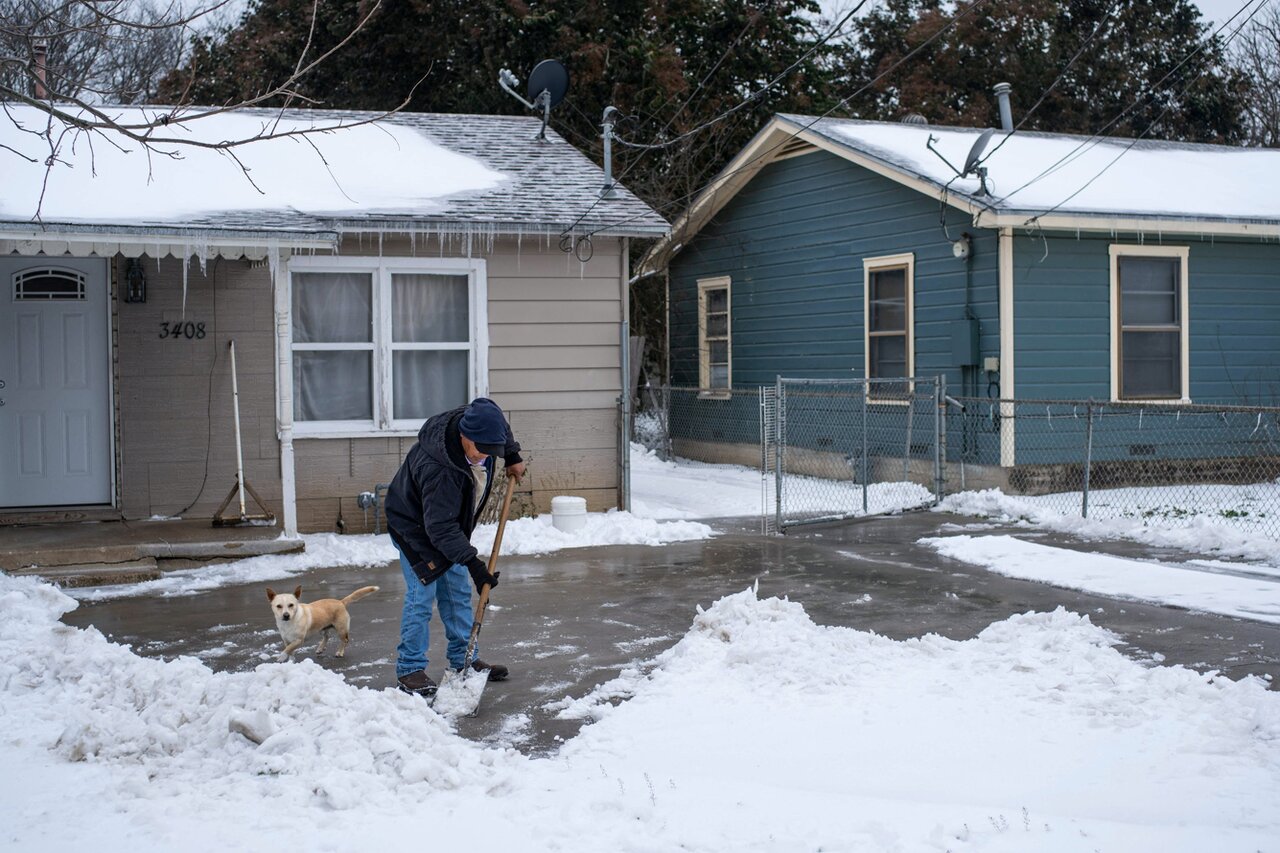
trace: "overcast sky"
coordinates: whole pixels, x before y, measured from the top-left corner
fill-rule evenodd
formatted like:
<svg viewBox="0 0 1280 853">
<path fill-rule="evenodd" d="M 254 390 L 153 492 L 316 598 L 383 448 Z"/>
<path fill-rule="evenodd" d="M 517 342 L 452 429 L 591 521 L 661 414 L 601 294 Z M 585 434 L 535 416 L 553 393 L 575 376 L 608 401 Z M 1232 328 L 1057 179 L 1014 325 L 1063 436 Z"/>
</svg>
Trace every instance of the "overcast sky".
<svg viewBox="0 0 1280 853">
<path fill-rule="evenodd" d="M 1244 5 L 1245 0 L 1198 0 L 1194 3 L 1199 7 L 1204 18 L 1215 28 L 1228 19 Z M 825 15 L 831 18 L 842 15 L 858 4 L 858 0 L 819 0 Z M 868 10 L 879 4 L 881 0 L 871 0 L 864 9 Z M 1236 20 L 1232 27 L 1240 23 L 1244 16 Z M 1226 30 L 1223 35 L 1229 34 L 1230 30 Z M 1269 0 L 1274 3 L 1280 0 Z"/>
</svg>

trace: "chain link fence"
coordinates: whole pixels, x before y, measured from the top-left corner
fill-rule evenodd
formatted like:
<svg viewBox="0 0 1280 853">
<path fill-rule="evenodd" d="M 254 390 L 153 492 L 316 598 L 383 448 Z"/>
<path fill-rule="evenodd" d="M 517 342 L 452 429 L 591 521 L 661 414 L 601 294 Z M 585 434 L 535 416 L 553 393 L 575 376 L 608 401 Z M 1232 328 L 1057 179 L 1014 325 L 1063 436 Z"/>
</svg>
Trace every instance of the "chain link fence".
<svg viewBox="0 0 1280 853">
<path fill-rule="evenodd" d="M 1022 496 L 1026 506 L 1062 515 L 1096 519 L 1133 519 L 1149 525 L 1192 527 L 1206 523 L 1227 525 L 1280 540 L 1280 408 L 1122 403 L 1075 400 L 1034 401 L 956 398 L 947 406 L 947 475 L 952 491 L 998 488 L 1008 494 Z"/>
<path fill-rule="evenodd" d="M 1078 400 L 1001 400 L 948 396 L 942 379 L 920 378 L 913 380 L 779 380 L 774 386 L 717 390 L 667 386 L 644 388 L 632 438 L 663 458 L 752 467 L 761 474 L 761 516 L 764 529 L 782 531 L 795 525 L 894 512 L 935 505 L 944 495 L 997 488 L 1031 513 L 1100 520 L 1127 519 L 1143 525 L 1193 529 L 1208 523 L 1280 540 L 1280 408 L 1119 403 Z M 977 504 L 958 498 L 955 506 L 962 511 Z"/>
</svg>

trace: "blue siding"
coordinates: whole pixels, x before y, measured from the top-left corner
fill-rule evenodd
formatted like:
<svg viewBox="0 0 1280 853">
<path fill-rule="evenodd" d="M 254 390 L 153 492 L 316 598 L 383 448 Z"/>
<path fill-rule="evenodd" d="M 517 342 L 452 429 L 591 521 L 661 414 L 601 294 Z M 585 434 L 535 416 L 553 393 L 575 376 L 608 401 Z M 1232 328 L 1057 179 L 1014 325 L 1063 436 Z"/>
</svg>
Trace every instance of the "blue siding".
<svg viewBox="0 0 1280 853">
<path fill-rule="evenodd" d="M 765 167 L 676 257 L 670 266 L 672 384 L 690 386 L 698 385 L 697 318 L 697 279 L 725 275 L 732 277 L 731 318 L 733 385 L 740 387 L 773 383 L 778 375 L 814 378 L 844 378 L 864 376 L 863 305 L 863 258 L 911 252 L 915 255 L 915 362 L 917 375 L 946 374 L 951 392 L 962 393 L 960 368 L 951 359 L 951 333 L 964 312 L 965 262 L 952 257 L 951 241 L 967 230 L 972 235 L 971 310 L 981 320 L 981 355 L 998 355 L 997 244 L 994 232 L 975 230 L 964 215 L 946 210 L 950 239 L 943 233 L 938 202 L 824 151 L 775 162 Z"/>
<path fill-rule="evenodd" d="M 1115 237 L 1022 236 L 1015 238 L 1014 265 L 1015 297 L 1015 394 L 1020 399 L 1110 399 L 1110 308 L 1109 245 L 1141 242 L 1134 234 Z M 1280 244 L 1195 238 L 1190 240 L 1164 239 L 1166 245 L 1189 246 L 1190 396 L 1194 403 L 1247 405 L 1280 403 Z"/>
</svg>

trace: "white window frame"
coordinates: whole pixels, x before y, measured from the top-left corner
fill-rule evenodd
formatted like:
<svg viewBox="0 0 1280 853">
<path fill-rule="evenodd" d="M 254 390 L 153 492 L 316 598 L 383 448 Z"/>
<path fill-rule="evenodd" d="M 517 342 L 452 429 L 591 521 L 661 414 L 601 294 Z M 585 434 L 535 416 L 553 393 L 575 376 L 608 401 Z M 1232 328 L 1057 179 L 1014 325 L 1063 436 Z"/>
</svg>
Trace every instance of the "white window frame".
<svg viewBox="0 0 1280 853">
<path fill-rule="evenodd" d="M 905 286 L 904 290 L 905 308 L 904 328 L 906 349 L 906 379 L 912 379 L 915 373 L 914 320 L 914 252 L 891 255 L 863 258 L 864 275 L 863 302 L 864 356 L 863 375 L 868 379 L 879 378 L 870 376 L 871 341 L 870 282 L 873 272 L 901 268 L 905 269 Z M 908 401 L 890 399 L 876 401 L 881 402 L 896 402 L 906 405 Z M 874 391 L 868 396 L 874 397 Z"/>
<path fill-rule="evenodd" d="M 701 390 L 698 397 L 706 399 L 729 399 L 732 395 L 732 282 L 729 276 L 716 277 L 697 280 L 698 294 L 698 340 L 699 362 L 699 388 L 704 389 L 711 388 L 710 349 L 707 334 L 707 291 L 712 290 L 724 289 L 726 293 L 726 332 L 724 338 L 727 345 L 727 363 L 726 388 L 722 390 Z"/>
<path fill-rule="evenodd" d="M 468 362 L 470 397 L 487 396 L 489 383 L 488 368 L 489 334 L 487 312 L 487 268 L 484 259 L 464 258 L 417 258 L 298 256 L 288 260 L 288 293 L 284 303 L 290 307 L 287 321 L 286 374 L 292 383 L 294 349 L 362 349 L 360 344 L 293 344 L 292 292 L 294 272 L 319 273 L 368 272 L 372 278 L 373 343 L 367 347 L 373 351 L 373 419 L 366 421 L 315 421 L 293 420 L 294 436 L 344 438 L 400 436 L 415 436 L 421 427 L 422 419 L 396 419 L 391 416 L 394 411 L 392 365 L 394 351 L 408 349 L 471 350 Z M 467 275 L 469 288 L 470 342 L 392 344 L 392 274 Z"/>
<path fill-rule="evenodd" d="M 1189 392 L 1189 246 L 1163 246 L 1120 244 L 1111 244 L 1109 248 L 1110 262 L 1110 397 L 1113 402 L 1129 402 L 1147 404 L 1179 404 L 1191 402 Z M 1179 305 L 1180 333 L 1180 397 L 1165 399 L 1137 398 L 1122 399 L 1120 395 L 1121 385 L 1121 346 L 1119 260 L 1123 256 L 1176 258 L 1180 260 Z"/>
</svg>

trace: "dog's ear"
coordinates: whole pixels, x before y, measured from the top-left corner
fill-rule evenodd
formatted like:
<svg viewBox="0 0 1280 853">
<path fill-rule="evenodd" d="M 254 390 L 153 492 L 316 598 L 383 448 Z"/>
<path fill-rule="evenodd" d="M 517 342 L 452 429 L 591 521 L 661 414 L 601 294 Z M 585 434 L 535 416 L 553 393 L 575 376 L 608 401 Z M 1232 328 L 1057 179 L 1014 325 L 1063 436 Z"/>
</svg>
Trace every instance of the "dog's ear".
<svg viewBox="0 0 1280 853">
<path fill-rule="evenodd" d="M 268 601 L 272 601 L 277 594 L 271 588 L 267 588 L 266 593 Z"/>
<path fill-rule="evenodd" d="M 295 588 L 294 595 L 295 598 L 300 598 L 302 592 L 302 588 L 300 585 Z"/>
</svg>

